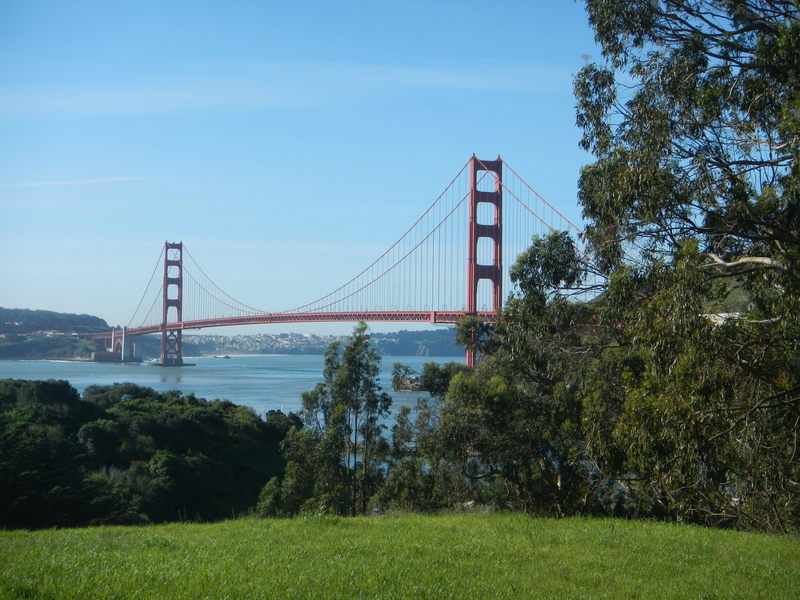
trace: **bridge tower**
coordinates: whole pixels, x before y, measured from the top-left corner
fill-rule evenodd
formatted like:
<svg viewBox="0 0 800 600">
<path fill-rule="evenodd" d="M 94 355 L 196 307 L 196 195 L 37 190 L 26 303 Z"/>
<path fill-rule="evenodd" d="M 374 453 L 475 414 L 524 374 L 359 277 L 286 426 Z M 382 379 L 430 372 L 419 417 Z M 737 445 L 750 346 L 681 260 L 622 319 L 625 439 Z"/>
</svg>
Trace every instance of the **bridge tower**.
<svg viewBox="0 0 800 600">
<path fill-rule="evenodd" d="M 183 365 L 182 350 L 182 329 L 167 330 L 167 326 L 171 323 L 182 323 L 183 277 L 183 246 L 182 242 L 175 243 L 165 242 L 164 261 L 163 300 L 161 331 L 161 346 L 160 365 L 165 366 L 178 366 Z M 173 307 L 176 311 L 170 311 Z"/>
<path fill-rule="evenodd" d="M 478 284 L 481 279 L 489 280 L 492 284 L 492 309 L 496 314 L 502 307 L 502 160 L 499 156 L 495 161 L 479 160 L 474 154 L 470 160 L 470 197 L 468 227 L 467 278 L 466 315 L 474 315 L 477 311 Z M 480 238 L 490 238 L 493 242 L 493 264 L 478 264 L 478 242 Z M 478 214 L 478 206 L 481 202 L 494 205 L 494 217 L 492 223 L 479 223 Z M 468 366 L 474 366 L 475 360 L 474 350 L 467 350 L 466 361 Z M 483 190 L 479 190 L 479 182 L 488 181 L 488 186 L 485 182 L 481 186 Z"/>
</svg>

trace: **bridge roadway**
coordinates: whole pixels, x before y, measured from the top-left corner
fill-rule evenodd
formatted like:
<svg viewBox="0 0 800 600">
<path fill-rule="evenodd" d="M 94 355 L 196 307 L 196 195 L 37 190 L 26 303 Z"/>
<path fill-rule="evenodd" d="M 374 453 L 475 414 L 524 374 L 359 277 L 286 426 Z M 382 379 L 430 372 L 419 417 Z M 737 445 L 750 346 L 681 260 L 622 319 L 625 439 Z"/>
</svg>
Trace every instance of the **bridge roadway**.
<svg viewBox="0 0 800 600">
<path fill-rule="evenodd" d="M 363 311 L 361 312 L 327 312 L 291 313 L 268 313 L 246 316 L 217 318 L 166 323 L 165 329 L 169 331 L 263 324 L 322 322 L 412 322 L 436 324 L 453 324 L 465 316 L 476 316 L 487 322 L 495 322 L 495 312 L 481 311 L 469 314 L 462 311 Z M 160 333 L 164 330 L 162 323 L 134 328 L 128 328 L 125 332 L 127 336 Z M 95 339 L 108 338 L 120 330 L 92 334 L 82 334 L 78 337 Z"/>
</svg>

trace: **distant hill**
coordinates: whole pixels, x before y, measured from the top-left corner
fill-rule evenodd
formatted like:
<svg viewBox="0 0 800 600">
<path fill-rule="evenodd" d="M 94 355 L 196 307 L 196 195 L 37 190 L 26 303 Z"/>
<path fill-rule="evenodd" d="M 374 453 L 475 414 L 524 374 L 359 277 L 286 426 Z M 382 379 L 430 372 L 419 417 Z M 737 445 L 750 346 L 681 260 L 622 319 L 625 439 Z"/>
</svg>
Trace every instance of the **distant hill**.
<svg viewBox="0 0 800 600">
<path fill-rule="evenodd" d="M 48 332 L 71 333 L 108 331 L 111 327 L 102 318 L 85 314 L 60 313 L 55 311 L 12 308 L 0 308 L 0 334 L 30 334 L 40 332 Z"/>
<path fill-rule="evenodd" d="M 392 333 L 370 333 L 371 341 L 381 355 L 390 356 L 414 355 L 419 356 L 460 356 L 464 354 L 464 348 L 455 342 L 455 328 L 449 328 L 421 331 L 411 331 L 403 330 Z"/>
</svg>

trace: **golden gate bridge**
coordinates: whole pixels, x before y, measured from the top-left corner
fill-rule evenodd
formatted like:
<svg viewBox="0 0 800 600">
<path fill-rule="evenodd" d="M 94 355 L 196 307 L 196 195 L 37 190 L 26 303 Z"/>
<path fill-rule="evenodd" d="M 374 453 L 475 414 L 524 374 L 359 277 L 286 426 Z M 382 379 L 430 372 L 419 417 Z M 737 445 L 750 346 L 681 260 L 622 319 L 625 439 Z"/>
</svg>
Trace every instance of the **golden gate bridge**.
<svg viewBox="0 0 800 600">
<path fill-rule="evenodd" d="M 388 249 L 348 281 L 311 302 L 294 307 L 271 310 L 250 306 L 229 295 L 204 272 L 183 242 L 165 242 L 149 282 L 127 326 L 107 332 L 83 335 L 105 343 L 107 350 L 123 361 L 134 354 L 134 337 L 146 334 L 161 334 L 160 366 L 182 366 L 182 332 L 186 330 L 258 324 L 351 321 L 451 324 L 468 315 L 493 323 L 503 306 L 503 290 L 510 290 L 509 268 L 534 237 L 553 231 L 570 231 L 578 244 L 581 230 L 522 179 L 502 158 L 482 160 L 473 155 L 422 215 Z M 474 355 L 467 350 L 467 364 L 474 364 Z"/>
</svg>

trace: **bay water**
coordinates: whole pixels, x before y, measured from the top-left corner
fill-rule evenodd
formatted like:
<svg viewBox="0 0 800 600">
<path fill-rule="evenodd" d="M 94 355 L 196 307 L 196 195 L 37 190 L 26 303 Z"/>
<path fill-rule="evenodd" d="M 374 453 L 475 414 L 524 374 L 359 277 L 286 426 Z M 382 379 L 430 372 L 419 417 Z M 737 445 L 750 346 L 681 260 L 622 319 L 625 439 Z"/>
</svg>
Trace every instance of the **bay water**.
<svg viewBox="0 0 800 600">
<path fill-rule="evenodd" d="M 158 367 L 147 363 L 133 364 L 100 363 L 71 361 L 0 361 L 0 378 L 35 379 L 55 379 L 66 380 L 81 393 L 88 386 L 128 382 L 152 388 L 158 391 L 179 390 L 185 395 L 191 394 L 208 400 L 223 399 L 253 408 L 262 417 L 268 410 L 300 411 L 302 392 L 312 390 L 322 379 L 324 359 L 323 355 L 233 355 L 229 358 L 211 357 L 186 358 L 195 366 L 171 367 Z M 404 404 L 413 407 L 419 397 L 428 397 L 426 392 L 394 392 L 391 388 L 391 373 L 394 362 L 404 363 L 421 373 L 424 362 L 442 362 L 463 361 L 463 357 L 382 356 L 380 381 L 383 389 L 393 397 L 392 413 Z"/>
</svg>

